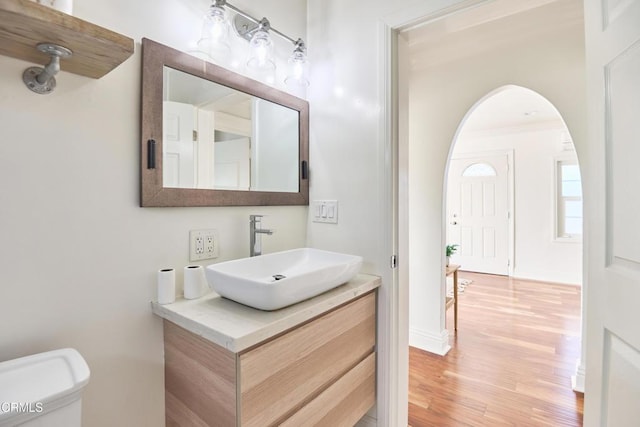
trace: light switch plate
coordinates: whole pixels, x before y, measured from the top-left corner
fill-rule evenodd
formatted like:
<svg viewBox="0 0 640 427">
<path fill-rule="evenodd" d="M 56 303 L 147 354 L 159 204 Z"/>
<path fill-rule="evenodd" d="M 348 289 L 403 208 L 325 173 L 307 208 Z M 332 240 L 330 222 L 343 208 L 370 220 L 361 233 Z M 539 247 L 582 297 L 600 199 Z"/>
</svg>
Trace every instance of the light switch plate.
<svg viewBox="0 0 640 427">
<path fill-rule="evenodd" d="M 338 200 L 313 200 L 312 204 L 313 222 L 324 223 L 329 223 L 338 224 Z"/>
<path fill-rule="evenodd" d="M 219 239 L 217 230 L 211 229 L 204 230 L 190 230 L 190 257 L 190 261 L 194 261 L 217 258 L 219 255 Z"/>
</svg>

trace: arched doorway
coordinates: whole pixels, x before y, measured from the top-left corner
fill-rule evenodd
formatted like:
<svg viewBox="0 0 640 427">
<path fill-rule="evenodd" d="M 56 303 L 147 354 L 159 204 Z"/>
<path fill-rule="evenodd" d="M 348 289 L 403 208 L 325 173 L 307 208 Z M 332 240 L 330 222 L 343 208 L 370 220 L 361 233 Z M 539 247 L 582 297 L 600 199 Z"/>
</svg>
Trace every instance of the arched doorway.
<svg viewBox="0 0 640 427">
<path fill-rule="evenodd" d="M 578 158 L 568 130 L 559 112 L 547 99 L 534 91 L 520 86 L 508 85 L 492 91 L 472 107 L 461 123 L 450 153 L 446 177 L 447 186 L 445 209 L 447 244 L 458 244 L 458 251 L 452 257 L 453 263 L 465 265 L 468 271 L 506 275 L 527 279 L 580 285 L 582 280 L 582 194 Z"/>
<path fill-rule="evenodd" d="M 406 238 L 404 249 L 410 262 L 407 283 L 409 290 L 409 343 L 411 347 L 440 355 L 446 354 L 457 335 L 452 333 L 448 317 L 453 310 L 445 310 L 445 274 L 444 270 L 447 218 L 444 204 L 445 180 L 453 137 L 458 134 L 461 120 L 479 100 L 506 84 L 515 83 L 545 94 L 563 114 L 580 152 L 584 151 L 586 130 L 583 119 L 584 93 L 580 64 L 571 67 L 565 60 L 558 62 L 559 67 L 549 67 L 547 60 L 552 52 L 564 47 L 579 54 L 581 45 L 564 46 L 564 41 L 581 40 L 582 29 L 580 24 L 568 26 L 565 21 L 557 29 L 572 35 L 567 37 L 554 33 L 553 37 L 531 37 L 525 45 L 510 41 L 508 46 L 497 43 L 493 44 L 488 30 L 494 29 L 501 34 L 500 40 L 504 41 L 508 26 L 513 24 L 514 34 L 523 35 L 521 28 L 548 28 L 551 14 L 523 13 L 508 19 L 480 23 L 465 30 L 465 40 L 475 43 L 482 36 L 483 52 L 465 50 L 458 42 L 462 39 L 449 34 L 443 28 L 449 26 L 424 25 L 427 34 L 419 31 L 409 34 L 407 47 L 410 66 L 408 76 L 408 141 L 404 147 L 400 138 L 401 157 L 405 147 L 411 155 L 408 159 L 407 195 L 405 207 L 408 219 L 406 229 L 411 231 Z M 455 52 L 455 58 L 440 55 L 445 52 Z M 541 22 L 537 25 L 529 26 L 539 18 Z M 400 183 L 405 176 L 399 174 Z"/>
<path fill-rule="evenodd" d="M 465 265 L 474 254 L 490 265 L 484 271 L 481 266 L 470 269 L 479 273 L 458 272 L 458 279 L 474 280 L 461 297 L 461 326 L 455 331 L 451 310 L 447 312 L 447 327 L 451 341 L 451 351 L 441 358 L 415 349 L 410 349 L 410 421 L 415 425 L 432 420 L 445 412 L 448 420 L 471 419 L 478 414 L 477 422 L 487 416 L 519 423 L 521 414 L 540 403 L 531 403 L 546 393 L 549 411 L 540 418 L 542 423 L 558 421 L 557 414 L 575 425 L 582 420 L 582 397 L 573 393 L 570 378 L 575 361 L 581 356 L 580 291 L 582 248 L 581 240 L 582 228 L 581 184 L 577 156 L 565 124 L 557 110 L 541 95 L 520 86 L 505 86 L 491 92 L 474 104 L 461 121 L 449 153 L 444 179 L 443 228 L 447 233 L 446 244 L 458 244 L 461 254 L 452 256 L 452 263 Z M 544 270 L 549 257 L 560 258 L 558 266 Z M 495 272 L 493 263 L 507 253 L 506 262 Z M 506 399 L 515 412 L 506 414 L 500 412 Z M 556 267 L 565 267 L 577 260 L 568 273 L 560 274 Z M 574 251 L 573 260 L 561 251 L 567 249 Z M 530 280 L 511 279 L 518 274 Z M 504 248 L 498 248 L 498 239 L 503 239 Z M 430 391 L 426 396 L 420 393 L 425 387 Z M 573 286 L 547 282 L 564 282 Z M 496 231 L 501 226 L 507 230 Z"/>
</svg>

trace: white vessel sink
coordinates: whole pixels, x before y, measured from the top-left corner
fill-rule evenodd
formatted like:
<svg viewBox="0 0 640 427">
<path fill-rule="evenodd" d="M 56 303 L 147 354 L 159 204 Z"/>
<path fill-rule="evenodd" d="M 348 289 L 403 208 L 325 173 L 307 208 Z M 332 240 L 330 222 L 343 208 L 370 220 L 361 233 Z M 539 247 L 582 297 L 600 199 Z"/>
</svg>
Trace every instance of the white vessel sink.
<svg viewBox="0 0 640 427">
<path fill-rule="evenodd" d="M 264 310 L 276 310 L 315 296 L 347 282 L 359 272 L 362 264 L 362 257 L 308 248 L 302 248 L 209 265 L 205 268 L 206 276 L 210 287 L 222 296 L 248 306 Z"/>
</svg>

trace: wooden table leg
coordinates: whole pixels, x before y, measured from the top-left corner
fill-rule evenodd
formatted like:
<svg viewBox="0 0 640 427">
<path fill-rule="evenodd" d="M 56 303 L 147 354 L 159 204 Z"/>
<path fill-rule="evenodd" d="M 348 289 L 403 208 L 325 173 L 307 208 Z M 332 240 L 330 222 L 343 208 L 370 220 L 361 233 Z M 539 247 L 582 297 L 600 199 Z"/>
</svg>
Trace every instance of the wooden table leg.
<svg viewBox="0 0 640 427">
<path fill-rule="evenodd" d="M 457 331 L 458 308 L 458 270 L 456 269 L 453 273 L 453 284 L 454 306 L 454 331 Z"/>
</svg>

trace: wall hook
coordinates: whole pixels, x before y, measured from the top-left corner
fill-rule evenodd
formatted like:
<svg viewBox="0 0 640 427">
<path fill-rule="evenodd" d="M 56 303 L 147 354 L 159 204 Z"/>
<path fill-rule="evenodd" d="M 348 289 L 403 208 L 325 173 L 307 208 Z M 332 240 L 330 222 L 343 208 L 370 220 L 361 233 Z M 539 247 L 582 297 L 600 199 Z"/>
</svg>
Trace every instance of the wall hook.
<svg viewBox="0 0 640 427">
<path fill-rule="evenodd" d="M 50 93 L 55 89 L 56 85 L 55 75 L 60 71 L 60 58 L 67 58 L 72 55 L 72 51 L 62 46 L 50 43 L 39 43 L 36 47 L 39 51 L 49 55 L 51 59 L 49 63 L 44 67 L 30 67 L 25 70 L 23 74 L 23 80 L 27 87 L 34 92 L 40 94 L 46 94 Z"/>
</svg>

